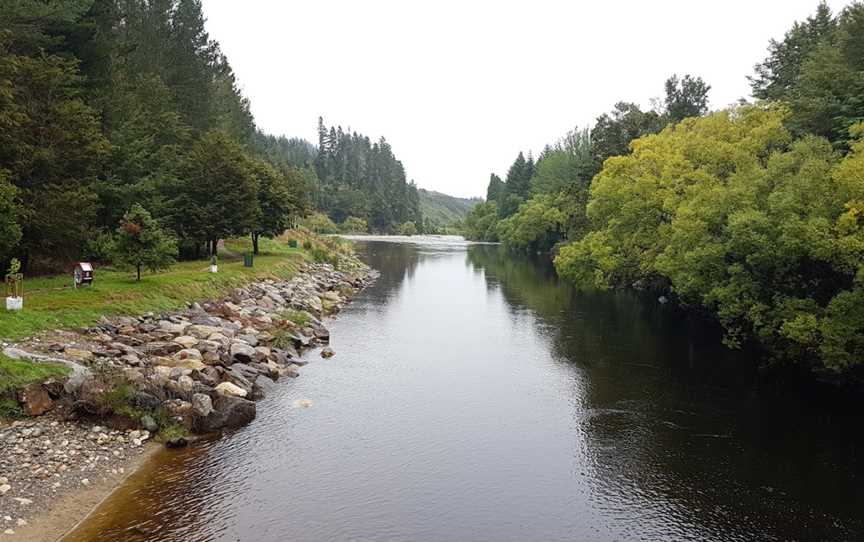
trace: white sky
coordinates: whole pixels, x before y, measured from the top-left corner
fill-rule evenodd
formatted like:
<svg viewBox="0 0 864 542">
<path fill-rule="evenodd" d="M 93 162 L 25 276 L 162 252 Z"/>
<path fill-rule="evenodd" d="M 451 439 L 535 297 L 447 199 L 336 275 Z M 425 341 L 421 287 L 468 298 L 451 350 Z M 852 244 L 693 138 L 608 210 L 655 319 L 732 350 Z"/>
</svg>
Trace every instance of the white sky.
<svg viewBox="0 0 864 542">
<path fill-rule="evenodd" d="M 585 125 L 623 99 L 649 107 L 651 98 L 662 97 L 664 80 L 673 73 L 700 75 L 711 85 L 711 108 L 720 108 L 750 95 L 747 79 L 753 65 L 765 57 L 769 38 L 780 38 L 793 22 L 814 13 L 818 0 L 668 0 L 522 1 L 439 0 L 423 2 L 408 0 L 203 0 L 210 36 L 220 42 L 252 104 L 257 124 L 269 134 L 304 137 L 317 144 L 317 119 L 320 114 L 328 125 L 343 125 L 374 138 L 385 135 L 410 176 L 421 187 L 460 196 L 484 196 L 490 171 L 503 176 L 519 150 L 538 152 L 577 125 Z M 850 1 L 828 0 L 835 12 Z"/>
</svg>

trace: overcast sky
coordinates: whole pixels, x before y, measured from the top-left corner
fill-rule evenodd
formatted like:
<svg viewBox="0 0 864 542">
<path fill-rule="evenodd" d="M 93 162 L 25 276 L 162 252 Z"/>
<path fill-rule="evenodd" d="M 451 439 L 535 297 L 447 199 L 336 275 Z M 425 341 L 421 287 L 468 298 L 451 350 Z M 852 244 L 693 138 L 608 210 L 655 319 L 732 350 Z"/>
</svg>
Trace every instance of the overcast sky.
<svg viewBox="0 0 864 542">
<path fill-rule="evenodd" d="M 271 134 L 304 137 L 317 144 L 317 118 L 322 115 L 328 125 L 343 125 L 376 139 L 384 134 L 409 175 L 421 187 L 460 196 L 484 196 L 490 172 L 503 176 L 519 150 L 538 152 L 574 126 L 585 126 L 622 99 L 647 106 L 663 94 L 663 83 L 671 73 L 701 75 L 711 86 L 711 108 L 721 108 L 749 95 L 747 78 L 754 64 L 764 58 L 770 37 L 780 38 L 793 22 L 814 13 L 818 0 L 617 0 L 571 1 L 535 0 L 530 2 L 453 0 L 418 1 L 326 0 L 203 0 L 210 36 L 220 42 L 240 80 L 259 127 Z M 835 12 L 849 1 L 829 0 Z"/>
</svg>

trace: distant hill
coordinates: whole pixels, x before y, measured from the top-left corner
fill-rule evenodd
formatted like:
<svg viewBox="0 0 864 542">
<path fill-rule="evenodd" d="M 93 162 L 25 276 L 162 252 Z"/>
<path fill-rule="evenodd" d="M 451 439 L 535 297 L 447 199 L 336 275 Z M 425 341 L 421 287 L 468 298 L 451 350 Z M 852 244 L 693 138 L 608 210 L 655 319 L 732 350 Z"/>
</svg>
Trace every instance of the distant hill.
<svg viewBox="0 0 864 542">
<path fill-rule="evenodd" d="M 444 227 L 449 225 L 464 218 L 472 208 L 483 200 L 479 198 L 459 198 L 438 192 L 421 189 L 419 190 L 421 210 L 425 221 L 439 227 Z"/>
</svg>

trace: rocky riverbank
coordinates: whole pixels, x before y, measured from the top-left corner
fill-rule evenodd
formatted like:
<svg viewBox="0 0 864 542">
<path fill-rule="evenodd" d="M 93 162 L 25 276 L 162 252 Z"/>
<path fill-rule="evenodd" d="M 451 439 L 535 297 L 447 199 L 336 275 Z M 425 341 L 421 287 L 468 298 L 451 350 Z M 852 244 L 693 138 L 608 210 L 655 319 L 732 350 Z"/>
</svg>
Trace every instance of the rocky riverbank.
<svg viewBox="0 0 864 542">
<path fill-rule="evenodd" d="M 183 311 L 102 320 L 97 327 L 77 332 L 58 330 L 20 343 L 3 345 L 3 353 L 8 357 L 66 364 L 73 370 L 65 381 L 47 381 L 19 390 L 18 398 L 25 412 L 35 417 L 0 428 L 0 531 L 11 535 L 37 512 L 46 510 L 62 493 L 88 487 L 97 478 L 123 475 L 126 463 L 143 451 L 148 441 L 157 438 L 171 446 L 183 446 L 191 435 L 215 432 L 244 425 L 256 417 L 256 403 L 278 379 L 296 377 L 306 361 L 300 358 L 305 349 L 321 348 L 321 357 L 333 356 L 323 318 L 339 311 L 350 298 L 376 278 L 376 273 L 355 260 L 340 263 L 340 271 L 327 264 L 310 264 L 288 281 L 267 280 L 236 288 L 226 299 L 191 304 Z"/>
</svg>

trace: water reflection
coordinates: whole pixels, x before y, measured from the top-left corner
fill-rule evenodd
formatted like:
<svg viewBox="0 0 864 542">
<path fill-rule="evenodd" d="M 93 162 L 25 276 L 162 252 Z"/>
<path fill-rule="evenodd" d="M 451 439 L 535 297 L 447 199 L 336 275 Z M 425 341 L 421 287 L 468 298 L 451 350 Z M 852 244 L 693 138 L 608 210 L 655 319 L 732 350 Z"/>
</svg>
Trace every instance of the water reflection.
<svg viewBox="0 0 864 542">
<path fill-rule="evenodd" d="M 864 494 L 858 482 L 862 473 L 859 405 L 845 402 L 827 404 L 811 390 L 796 388 L 785 394 L 765 393 L 753 353 L 728 350 L 721 345 L 719 328 L 632 293 L 580 293 L 557 280 L 547 263 L 512 257 L 498 247 L 479 246 L 468 249 L 468 263 L 485 274 L 489 288 L 499 288 L 514 311 L 529 310 L 539 316 L 557 359 L 586 371 L 588 383 L 582 420 L 597 475 L 594 479 L 598 495 L 611 499 L 614 509 L 625 494 L 642 502 L 634 507 L 648 511 L 664 505 L 663 515 L 679 515 L 678 521 L 698 526 L 702 537 L 732 540 L 772 539 L 787 540 L 857 539 L 861 535 Z M 649 539 L 664 538 L 662 533 L 646 534 L 643 515 L 631 519 L 633 536 L 640 532 Z M 681 539 L 685 533 L 679 532 L 669 538 Z"/>
<path fill-rule="evenodd" d="M 719 347 L 717 330 L 633 294 L 582 294 L 557 281 L 547 264 L 508 256 L 495 247 L 413 238 L 410 243 L 365 242 L 361 253 L 383 276 L 332 324 L 336 359 L 310 364 L 299 380 L 274 386 L 252 426 L 178 453 L 164 453 L 110 500 L 70 540 L 214 541 L 249 540 L 856 540 L 862 535 L 860 416 L 762 392 L 751 358 Z M 299 398 L 313 399 L 313 409 L 293 407 Z"/>
</svg>

